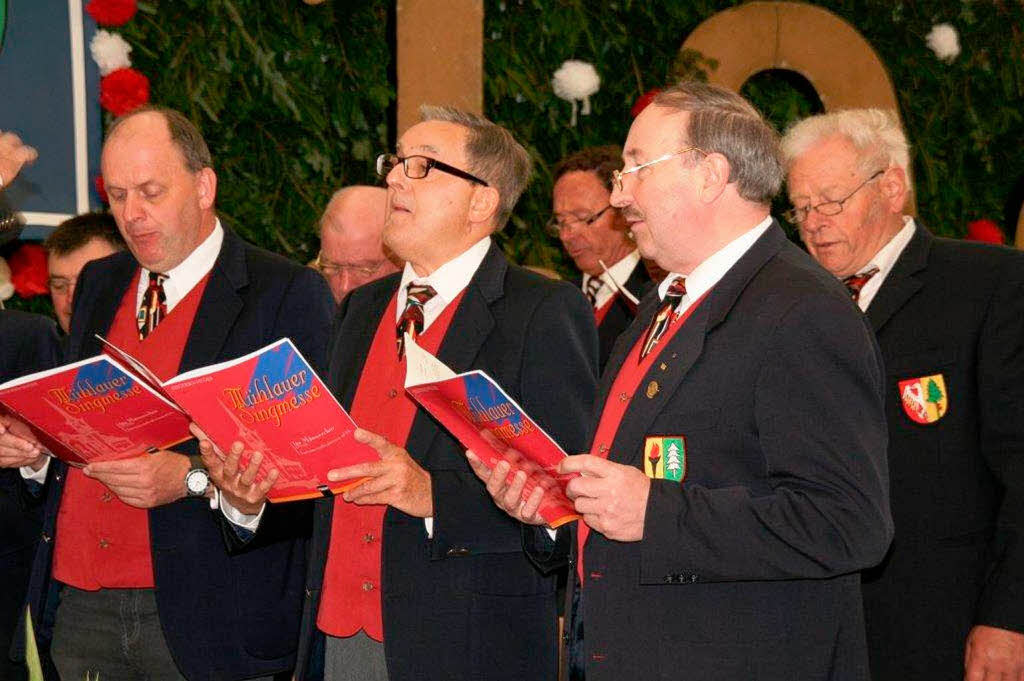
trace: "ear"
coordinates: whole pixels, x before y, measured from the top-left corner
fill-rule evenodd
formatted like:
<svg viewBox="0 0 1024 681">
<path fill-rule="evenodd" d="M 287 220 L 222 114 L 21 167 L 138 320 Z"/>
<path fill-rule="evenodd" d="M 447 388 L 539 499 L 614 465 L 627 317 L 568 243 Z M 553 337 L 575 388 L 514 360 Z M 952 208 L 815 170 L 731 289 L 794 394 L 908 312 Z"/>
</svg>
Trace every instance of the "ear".
<svg viewBox="0 0 1024 681">
<path fill-rule="evenodd" d="M 217 178 L 215 173 L 212 168 L 206 167 L 199 171 L 196 178 L 197 184 L 197 191 L 201 208 L 205 210 L 213 207 L 215 201 L 217 185 Z"/>
<path fill-rule="evenodd" d="M 710 153 L 700 162 L 703 178 L 700 195 L 701 201 L 709 204 L 718 199 L 725 190 L 729 182 L 731 167 L 726 157 L 719 153 Z"/>
<path fill-rule="evenodd" d="M 469 219 L 471 223 L 493 223 L 494 219 L 499 211 L 500 205 L 500 197 L 498 191 L 493 187 L 485 187 L 481 185 L 476 185 L 470 200 L 469 213 Z"/>
<path fill-rule="evenodd" d="M 908 179 L 904 170 L 896 165 L 887 169 L 879 179 L 879 191 L 891 213 L 902 213 L 909 194 Z"/>
</svg>

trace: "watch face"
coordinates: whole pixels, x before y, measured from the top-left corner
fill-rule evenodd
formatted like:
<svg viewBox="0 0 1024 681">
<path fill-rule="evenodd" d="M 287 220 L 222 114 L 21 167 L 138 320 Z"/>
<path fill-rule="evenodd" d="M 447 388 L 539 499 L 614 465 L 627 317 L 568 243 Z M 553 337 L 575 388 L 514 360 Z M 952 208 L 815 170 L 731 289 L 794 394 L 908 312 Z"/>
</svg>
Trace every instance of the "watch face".
<svg viewBox="0 0 1024 681">
<path fill-rule="evenodd" d="M 204 470 L 191 470 L 186 477 L 186 484 L 188 492 L 193 495 L 200 495 L 204 494 L 209 484 L 209 478 L 208 473 Z"/>
</svg>

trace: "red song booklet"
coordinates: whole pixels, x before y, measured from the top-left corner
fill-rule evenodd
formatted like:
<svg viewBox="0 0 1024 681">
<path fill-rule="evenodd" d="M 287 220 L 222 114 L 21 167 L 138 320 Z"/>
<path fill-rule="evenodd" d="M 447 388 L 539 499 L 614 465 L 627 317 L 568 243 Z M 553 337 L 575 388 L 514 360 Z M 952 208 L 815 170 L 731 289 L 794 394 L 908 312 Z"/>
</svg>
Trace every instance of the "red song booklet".
<svg viewBox="0 0 1024 681">
<path fill-rule="evenodd" d="M 122 363 L 106 355 L 99 356 L 22 377 L 0 385 L 0 410 L 27 425 L 42 445 L 55 456 L 72 465 L 83 466 L 95 461 L 131 458 L 158 449 L 164 449 L 191 438 L 188 415 Z"/>
<path fill-rule="evenodd" d="M 520 470 L 528 474 L 522 497 L 526 500 L 538 485 L 546 490 L 539 512 L 551 528 L 579 518 L 571 501 L 565 496 L 565 486 L 576 474 L 564 475 L 557 472 L 558 464 L 567 454 L 491 377 L 479 370 L 456 375 L 451 369 L 421 348 L 407 334 L 405 343 L 407 360 L 406 391 L 491 470 L 501 459 L 511 463 L 508 481 Z"/>
</svg>

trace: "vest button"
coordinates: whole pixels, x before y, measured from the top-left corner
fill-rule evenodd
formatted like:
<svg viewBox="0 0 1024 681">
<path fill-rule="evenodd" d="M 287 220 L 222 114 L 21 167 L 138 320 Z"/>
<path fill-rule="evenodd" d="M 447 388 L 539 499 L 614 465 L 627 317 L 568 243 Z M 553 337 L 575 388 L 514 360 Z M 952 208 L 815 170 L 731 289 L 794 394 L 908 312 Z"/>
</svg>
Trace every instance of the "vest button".
<svg viewBox="0 0 1024 681">
<path fill-rule="evenodd" d="M 376 538 L 373 533 L 367 533 L 363 535 L 363 541 L 368 544 L 373 542 Z"/>
<path fill-rule="evenodd" d="M 99 543 L 99 547 L 102 548 L 106 548 L 110 545 L 108 541 L 104 539 L 100 539 Z"/>
<path fill-rule="evenodd" d="M 389 390 L 387 394 L 389 398 L 393 398 L 397 396 L 397 390 L 393 388 Z"/>
<path fill-rule="evenodd" d="M 374 589 L 374 585 L 373 583 L 368 581 L 364 581 L 362 584 L 362 589 L 364 592 L 368 592 L 373 590 Z"/>
<path fill-rule="evenodd" d="M 111 493 L 107 492 L 101 496 L 101 501 L 106 503 L 112 501 L 113 497 Z"/>
</svg>

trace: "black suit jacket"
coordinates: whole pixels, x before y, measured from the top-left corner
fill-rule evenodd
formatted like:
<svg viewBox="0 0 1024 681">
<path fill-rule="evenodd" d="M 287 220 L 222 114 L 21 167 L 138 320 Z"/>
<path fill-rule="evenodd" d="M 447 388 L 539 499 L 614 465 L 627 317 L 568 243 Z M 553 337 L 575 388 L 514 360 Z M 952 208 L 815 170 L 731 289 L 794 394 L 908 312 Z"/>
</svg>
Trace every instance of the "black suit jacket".
<svg viewBox="0 0 1024 681">
<path fill-rule="evenodd" d="M 222 536 L 223 522 L 221 511 L 212 511 L 206 498 L 187 498 L 148 511 L 157 602 L 163 632 L 173 656 L 183 675 L 190 679 L 244 679 L 290 669 L 294 662 L 302 600 L 306 543 L 298 520 L 290 538 L 260 544 L 230 556 Z M 185 371 L 243 355 L 282 337 L 289 337 L 316 368 L 325 364 L 333 303 L 324 279 L 316 272 L 248 244 L 228 231 L 197 310 L 179 369 Z M 87 264 L 78 280 L 69 345 L 69 361 L 92 356 L 102 351 L 93 334 L 106 334 L 138 264 L 127 251 Z M 56 521 L 66 470 L 64 463 L 51 462 L 43 539 L 37 554 L 29 594 L 36 630 L 44 647 L 48 645 L 57 585 L 50 577 Z"/>
<path fill-rule="evenodd" d="M 636 315 L 634 308 L 621 294 L 616 294 L 610 308 L 598 326 L 599 350 L 599 368 L 602 372 L 608 361 L 617 338 L 632 322 Z M 651 280 L 642 259 L 636 265 L 626 282 L 620 282 L 623 287 L 639 299 L 643 296 Z M 573 281 L 579 287 L 582 283 L 582 276 Z"/>
<path fill-rule="evenodd" d="M 881 359 L 869 328 L 839 284 L 787 239 L 776 223 L 768 230 L 716 285 L 662 351 L 631 402 L 610 449 L 609 460 L 641 468 L 646 436 L 685 436 L 686 474 L 682 483 L 652 480 L 641 542 L 617 542 L 591 532 L 584 552 L 586 582 L 581 592 L 587 681 L 635 678 L 718 680 L 867 679 L 867 666 L 858 571 L 880 561 L 893 532 L 888 507 Z M 604 376 L 597 402 L 599 412 L 624 359 L 653 318 L 659 302 L 653 290 L 642 302 L 636 321 L 619 339 Z M 658 392 L 646 390 L 656 380 Z"/>
<path fill-rule="evenodd" d="M 935 238 L 920 225 L 866 310 L 885 358 L 892 506 L 897 534 L 884 564 L 865 574 L 863 588 L 873 675 L 877 680 L 962 679 L 965 636 L 975 623 L 1024 632 L 1024 253 L 1000 247 Z M 943 375 L 948 402 L 948 412 L 933 424 L 918 424 L 909 418 L 901 405 L 899 382 L 939 374 Z"/>
<path fill-rule="evenodd" d="M 5 659 L 18 622 L 23 616 L 23 606 L 33 551 L 38 540 L 42 521 L 42 496 L 28 494 L 17 469 L 0 469 L 0 583 L 4 584 L 0 598 L 0 652 Z M 57 365 L 60 354 L 56 324 L 49 318 L 24 312 L 0 309 L 0 383 Z M 7 665 L 4 659 L 0 659 L 0 678 L 6 678 L 5 673 L 14 673 Z"/>
<path fill-rule="evenodd" d="M 556 672 L 556 608 L 553 579 L 542 575 L 523 554 L 520 525 L 497 508 L 468 465 L 463 446 L 422 409 L 414 419 L 406 449 L 432 476 L 434 515 L 433 539 L 428 539 L 422 520 L 389 507 L 384 521 L 382 580 L 383 623 L 390 681 L 473 679 L 552 679 Z M 596 384 L 597 341 L 590 308 L 583 297 L 566 282 L 555 282 L 510 264 L 494 244 L 469 284 L 437 355 L 457 373 L 478 368 L 488 373 L 568 452 L 583 448 Z M 341 304 L 328 382 L 344 406 L 351 405 L 378 324 L 401 279 L 399 273 L 354 290 Z M 317 503 L 302 650 L 308 650 L 318 635 L 315 624 L 330 534 L 333 499 Z M 317 665 L 300 664 L 299 674 Z"/>
</svg>

